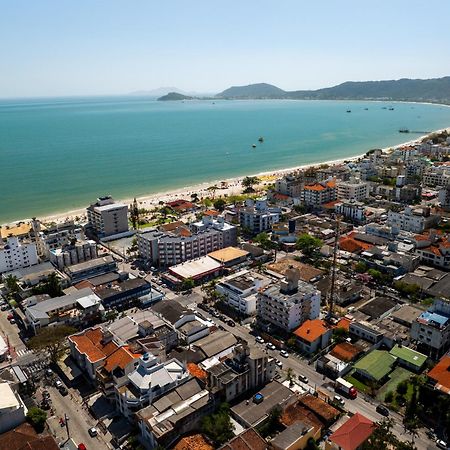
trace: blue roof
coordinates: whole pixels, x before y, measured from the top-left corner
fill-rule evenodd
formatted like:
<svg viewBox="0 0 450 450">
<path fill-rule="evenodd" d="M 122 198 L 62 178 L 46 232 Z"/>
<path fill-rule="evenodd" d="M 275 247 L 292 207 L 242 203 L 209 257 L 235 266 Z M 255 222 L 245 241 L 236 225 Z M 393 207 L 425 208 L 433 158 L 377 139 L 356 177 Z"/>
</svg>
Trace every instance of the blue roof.
<svg viewBox="0 0 450 450">
<path fill-rule="evenodd" d="M 438 324 L 442 326 L 446 324 L 449 320 L 449 318 L 443 315 L 437 313 L 429 312 L 425 312 L 421 314 L 420 318 L 426 321 L 430 321 Z"/>
</svg>

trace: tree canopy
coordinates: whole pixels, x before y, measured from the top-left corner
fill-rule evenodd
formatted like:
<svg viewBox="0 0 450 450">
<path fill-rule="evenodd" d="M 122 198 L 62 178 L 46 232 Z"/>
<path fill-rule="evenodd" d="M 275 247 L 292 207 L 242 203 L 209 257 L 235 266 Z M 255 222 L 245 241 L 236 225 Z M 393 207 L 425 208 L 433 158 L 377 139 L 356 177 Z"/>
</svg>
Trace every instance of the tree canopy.
<svg viewBox="0 0 450 450">
<path fill-rule="evenodd" d="M 229 440 L 234 436 L 233 431 L 234 427 L 230 419 L 229 405 L 225 403 L 222 403 L 216 412 L 207 416 L 202 419 L 201 426 L 202 432 L 204 433 L 216 443 L 221 445 Z"/>
<path fill-rule="evenodd" d="M 262 181 L 257 177 L 255 176 L 248 176 L 244 178 L 242 182 L 242 186 L 245 188 L 244 191 L 245 193 L 254 192 L 254 185 L 258 184 Z"/>
<path fill-rule="evenodd" d="M 36 432 L 40 433 L 44 430 L 45 424 L 47 417 L 47 413 L 43 410 L 37 407 L 31 407 L 28 411 L 26 416 L 28 420 L 32 425 L 35 428 Z"/>
<path fill-rule="evenodd" d="M 31 338 L 28 344 L 31 349 L 40 352 L 48 352 L 51 362 L 56 363 L 64 351 L 67 336 L 68 336 L 76 332 L 76 328 L 64 325 L 59 326 L 42 328 L 33 338 Z"/>
<path fill-rule="evenodd" d="M 321 240 L 310 235 L 305 233 L 298 237 L 296 244 L 296 248 L 301 251 L 305 256 L 310 257 L 314 255 L 322 246 L 323 244 Z"/>
</svg>

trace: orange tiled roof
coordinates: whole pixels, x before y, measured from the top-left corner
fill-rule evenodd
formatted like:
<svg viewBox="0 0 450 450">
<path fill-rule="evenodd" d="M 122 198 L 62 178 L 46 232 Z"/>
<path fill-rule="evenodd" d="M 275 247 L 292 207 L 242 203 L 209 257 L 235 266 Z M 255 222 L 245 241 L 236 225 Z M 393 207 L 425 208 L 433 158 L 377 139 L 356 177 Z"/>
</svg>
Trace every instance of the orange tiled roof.
<svg viewBox="0 0 450 450">
<path fill-rule="evenodd" d="M 322 191 L 326 190 L 326 187 L 319 183 L 317 183 L 313 184 L 304 186 L 304 190 L 317 191 Z"/>
<path fill-rule="evenodd" d="M 315 319 L 313 320 L 308 320 L 304 322 L 301 326 L 294 331 L 295 335 L 308 342 L 314 342 L 330 329 L 329 328 L 322 319 Z"/>
<path fill-rule="evenodd" d="M 194 363 L 188 363 L 187 366 L 187 368 L 190 374 L 195 377 L 199 379 L 204 380 L 207 378 L 207 373 L 196 364 Z"/>
<path fill-rule="evenodd" d="M 450 356 L 444 355 L 440 360 L 436 366 L 428 372 L 428 377 L 436 381 L 436 388 L 450 395 Z"/>
<path fill-rule="evenodd" d="M 371 436 L 375 428 L 375 424 L 369 419 L 357 412 L 330 436 L 329 440 L 338 445 L 342 450 L 355 450 Z"/>
<path fill-rule="evenodd" d="M 280 418 L 280 422 L 287 427 L 295 423 L 300 421 L 305 423 L 310 424 L 317 430 L 321 430 L 325 424 L 310 410 L 309 410 L 298 401 L 297 402 L 286 407 L 283 412 Z"/>
<path fill-rule="evenodd" d="M 330 353 L 333 356 L 343 361 L 350 361 L 356 357 L 357 355 L 361 353 L 361 350 L 357 347 L 347 342 L 342 342 L 344 343 L 337 344 Z"/>
<path fill-rule="evenodd" d="M 130 352 L 128 346 L 123 346 L 125 347 L 120 347 L 115 351 L 107 357 L 105 362 L 104 367 L 106 371 L 111 372 L 118 367 L 124 369 L 129 363 L 135 359 L 140 357 L 140 354 L 134 354 Z"/>
<path fill-rule="evenodd" d="M 206 210 L 203 214 L 203 215 L 208 216 L 212 216 L 214 217 L 219 215 L 219 211 L 213 210 L 209 209 L 211 210 Z"/>
<path fill-rule="evenodd" d="M 310 394 L 305 394 L 300 397 L 299 401 L 318 416 L 318 417 L 327 422 L 329 422 L 336 418 L 340 415 L 340 412 L 335 408 L 323 400 Z"/>
<path fill-rule="evenodd" d="M 195 435 L 183 437 L 176 445 L 173 450 L 214 450 L 214 447 L 207 442 L 203 435 L 199 434 L 195 434 Z"/>
<path fill-rule="evenodd" d="M 288 195 L 283 194 L 279 193 L 275 193 L 273 196 L 274 199 L 281 200 L 286 200 L 290 198 Z"/>
<path fill-rule="evenodd" d="M 349 328 L 352 321 L 349 319 L 345 317 L 342 317 L 336 325 L 336 328 L 343 328 L 348 331 L 349 331 Z"/>
<path fill-rule="evenodd" d="M 80 354 L 85 354 L 91 363 L 99 361 L 105 358 L 119 348 L 118 345 L 111 341 L 106 344 L 102 344 L 103 334 L 101 327 L 87 329 L 84 333 L 69 336 L 69 338 L 76 346 Z"/>
</svg>

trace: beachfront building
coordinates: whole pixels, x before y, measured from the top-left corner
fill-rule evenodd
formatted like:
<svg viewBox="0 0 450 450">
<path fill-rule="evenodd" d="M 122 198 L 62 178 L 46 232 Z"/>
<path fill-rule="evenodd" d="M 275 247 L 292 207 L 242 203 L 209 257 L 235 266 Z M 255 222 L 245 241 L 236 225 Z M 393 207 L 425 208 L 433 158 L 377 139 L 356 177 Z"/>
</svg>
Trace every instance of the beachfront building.
<svg viewBox="0 0 450 450">
<path fill-rule="evenodd" d="M 335 209 L 336 213 L 342 215 L 346 219 L 357 222 L 363 222 L 365 219 L 366 207 L 363 203 L 358 201 L 351 200 L 349 201 L 340 202 L 335 204 Z"/>
<path fill-rule="evenodd" d="M 450 166 L 433 166 L 426 170 L 423 175 L 422 181 L 425 186 L 432 187 L 444 187 L 450 185 Z"/>
<path fill-rule="evenodd" d="M 11 236 L 6 238 L 6 243 L 0 240 L 0 273 L 8 272 L 13 270 L 32 266 L 38 264 L 38 258 L 36 244 L 28 241 L 20 241 L 18 237 L 14 236 Z"/>
<path fill-rule="evenodd" d="M 87 209 L 87 216 L 89 225 L 93 230 L 96 236 L 101 239 L 102 238 L 123 234 L 128 232 L 129 228 L 128 221 L 128 207 L 126 204 L 116 203 L 111 196 L 99 197 L 96 202 L 90 205 Z"/>
<path fill-rule="evenodd" d="M 337 192 L 336 183 L 334 179 L 326 181 L 317 183 L 315 183 L 304 186 L 303 195 L 303 201 L 306 205 L 314 207 L 318 207 L 322 205 L 337 200 Z"/>
<path fill-rule="evenodd" d="M 280 194 L 295 198 L 300 198 L 302 194 L 304 183 L 304 177 L 300 174 L 294 175 L 286 175 L 276 180 L 275 185 L 275 191 Z"/>
<path fill-rule="evenodd" d="M 243 270 L 224 278 L 216 286 L 216 290 L 218 293 L 223 295 L 223 301 L 240 314 L 244 316 L 248 316 L 256 314 L 257 310 L 258 291 L 270 285 L 271 281 L 269 278 L 247 270 Z"/>
<path fill-rule="evenodd" d="M 95 241 L 91 240 L 82 240 L 84 241 L 71 242 L 59 248 L 55 248 L 49 251 L 50 262 L 59 269 L 63 269 L 64 267 L 84 262 L 97 258 L 97 246 Z"/>
<path fill-rule="evenodd" d="M 393 233 L 397 234 L 401 231 L 404 231 L 416 233 L 421 233 L 425 230 L 430 228 L 438 224 L 440 216 L 431 214 L 430 208 L 413 208 L 409 206 L 402 211 L 398 212 L 391 210 L 388 213 L 387 223 L 392 229 Z"/>
<path fill-rule="evenodd" d="M 370 188 L 369 183 L 360 180 L 352 177 L 349 181 L 341 181 L 337 182 L 337 194 L 338 198 L 342 200 L 346 200 L 363 201 L 369 197 Z"/>
<path fill-rule="evenodd" d="M 298 327 L 308 319 L 312 320 L 318 318 L 320 313 L 320 304 L 321 294 L 313 285 L 299 280 L 300 275 L 298 269 L 288 269 L 285 273 L 285 277 L 279 284 L 270 286 L 261 290 L 258 294 L 258 320 L 263 324 L 268 324 L 287 332 L 291 332 Z"/>
<path fill-rule="evenodd" d="M 253 234 L 258 234 L 262 232 L 271 230 L 272 225 L 280 221 L 281 210 L 278 208 L 269 208 L 266 198 L 256 199 L 256 201 L 252 199 L 247 199 L 244 207 L 239 210 L 239 222 L 241 227 L 250 230 Z"/>
</svg>

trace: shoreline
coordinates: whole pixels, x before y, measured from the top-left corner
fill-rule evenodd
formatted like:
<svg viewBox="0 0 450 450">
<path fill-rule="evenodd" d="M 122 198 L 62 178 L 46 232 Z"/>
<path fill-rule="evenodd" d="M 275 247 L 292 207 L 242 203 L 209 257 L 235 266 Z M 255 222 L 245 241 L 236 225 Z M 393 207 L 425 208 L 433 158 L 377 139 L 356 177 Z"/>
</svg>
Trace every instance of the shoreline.
<svg viewBox="0 0 450 450">
<path fill-rule="evenodd" d="M 163 192 L 159 192 L 138 197 L 136 197 L 139 207 L 147 209 L 156 207 L 161 200 L 165 203 L 178 199 L 183 198 L 189 201 L 192 193 L 197 193 L 199 198 L 212 195 L 208 190 L 209 186 L 219 185 L 223 182 L 227 183 L 227 187 L 216 190 L 216 198 L 233 195 L 238 195 L 242 193 L 242 180 L 247 176 L 255 176 L 261 178 L 266 178 L 262 184 L 289 173 L 320 165 L 337 165 L 342 164 L 346 161 L 355 161 L 364 156 L 367 152 L 358 155 L 332 160 L 310 163 L 298 166 L 273 170 L 265 171 L 253 174 L 228 178 L 219 180 L 208 181 Z M 36 216 L 42 223 L 51 222 L 59 223 L 69 220 L 74 220 L 75 217 L 83 217 L 86 213 L 86 207 L 52 214 L 40 217 Z M 431 132 L 408 141 L 381 149 L 383 153 L 387 153 L 396 149 L 410 145 L 415 145 L 423 139 L 431 134 L 450 130 L 449 127 L 431 131 Z M 31 220 L 31 218 L 27 218 L 8 222 L 1 225 L 13 225 L 22 222 L 26 222 Z M 129 205 L 133 202 L 133 198 L 119 198 L 115 201 Z M 449 107 L 450 105 L 441 105 Z"/>
</svg>

